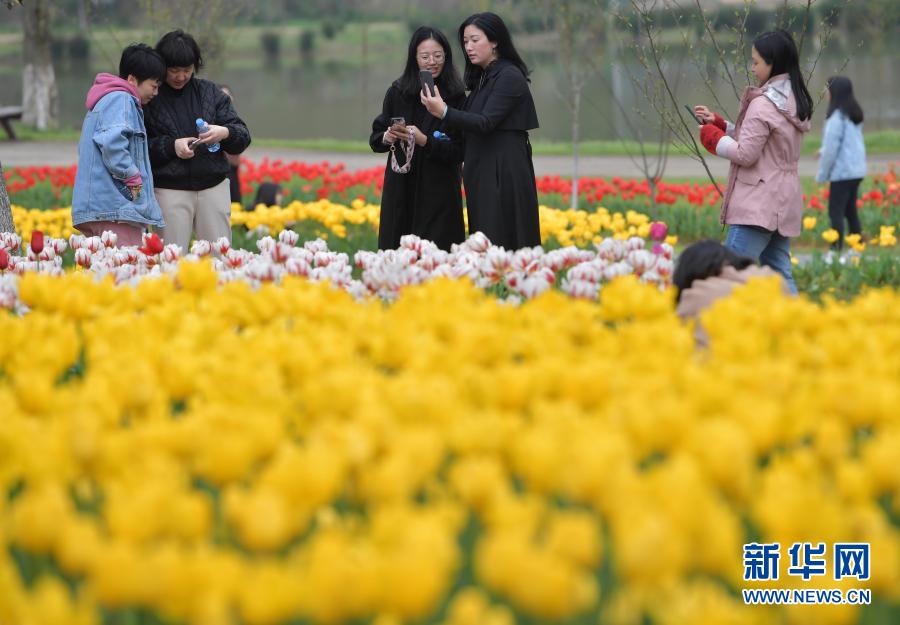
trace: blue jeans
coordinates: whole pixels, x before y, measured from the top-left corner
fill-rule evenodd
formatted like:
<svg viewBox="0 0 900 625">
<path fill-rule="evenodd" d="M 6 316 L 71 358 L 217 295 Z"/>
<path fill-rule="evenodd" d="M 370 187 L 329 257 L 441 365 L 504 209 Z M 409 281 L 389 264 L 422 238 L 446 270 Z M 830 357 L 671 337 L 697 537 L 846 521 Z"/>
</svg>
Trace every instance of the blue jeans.
<svg viewBox="0 0 900 625">
<path fill-rule="evenodd" d="M 776 231 L 770 231 L 758 226 L 742 225 L 729 225 L 725 243 L 725 247 L 737 254 L 751 258 L 763 265 L 768 266 L 782 275 L 786 281 L 792 294 L 797 294 L 797 288 L 792 275 L 792 265 L 790 255 L 790 240 Z"/>
</svg>

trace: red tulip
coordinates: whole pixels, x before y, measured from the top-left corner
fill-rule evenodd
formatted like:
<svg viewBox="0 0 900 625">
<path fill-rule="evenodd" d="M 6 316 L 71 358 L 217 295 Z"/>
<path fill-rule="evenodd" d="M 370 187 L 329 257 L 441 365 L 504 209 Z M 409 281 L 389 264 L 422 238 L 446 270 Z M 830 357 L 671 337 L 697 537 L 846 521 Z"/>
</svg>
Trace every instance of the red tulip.
<svg viewBox="0 0 900 625">
<path fill-rule="evenodd" d="M 144 241 L 145 247 L 138 248 L 146 255 L 159 255 L 164 249 L 164 244 L 160 237 L 155 233 L 150 233 L 144 236 Z"/>
<path fill-rule="evenodd" d="M 147 246 L 150 251 L 154 254 L 158 254 L 162 252 L 164 248 L 164 244 L 159 235 L 155 233 L 151 233 L 147 239 Z"/>
<path fill-rule="evenodd" d="M 35 255 L 39 255 L 43 251 L 44 247 L 44 236 L 43 232 L 39 230 L 32 231 L 32 236 L 30 244 L 31 249 Z"/>
<path fill-rule="evenodd" d="M 9 263 L 9 258 L 10 260 L 9 254 L 5 248 L 0 247 L 0 271 L 7 270 Z"/>
</svg>

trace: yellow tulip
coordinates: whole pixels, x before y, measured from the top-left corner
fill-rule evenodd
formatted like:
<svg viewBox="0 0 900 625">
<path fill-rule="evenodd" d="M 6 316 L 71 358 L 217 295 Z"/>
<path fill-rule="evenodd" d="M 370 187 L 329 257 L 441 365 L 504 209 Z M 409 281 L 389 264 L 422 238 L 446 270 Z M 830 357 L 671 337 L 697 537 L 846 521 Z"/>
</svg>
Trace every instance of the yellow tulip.
<svg viewBox="0 0 900 625">
<path fill-rule="evenodd" d="M 183 263 L 177 274 L 122 288 L 74 274 L 15 278 L 31 309 L 26 315 L 0 315 L 0 583 L 0 622 L 93 622 L 116 610 L 144 610 L 153 618 L 194 624 L 238 620 L 249 623 L 419 622 L 447 612 L 441 625 L 513 625 L 515 618 L 536 620 L 757 622 L 728 589 L 741 588 L 743 542 L 864 541 L 878 554 L 898 553 L 897 503 L 884 497 L 900 490 L 897 357 L 900 340 L 900 295 L 893 289 L 870 289 L 848 303 L 784 297 L 776 280 L 750 280 L 701 315 L 710 346 L 700 352 L 674 310 L 673 294 L 625 277 L 603 285 L 599 303 L 575 301 L 553 291 L 519 306 L 506 305 L 466 281 L 442 280 L 407 288 L 395 302 L 355 301 L 346 292 L 298 279 L 258 288 L 232 283 L 220 286 L 208 263 Z M 646 223 L 634 215 L 591 219 L 552 212 L 563 238 L 623 234 Z M 900 564 L 882 557 L 869 579 L 875 600 L 891 607 L 899 601 Z M 790 622 L 796 611 L 772 605 L 765 618 Z M 81 580 L 78 593 L 62 592 L 60 573 Z M 26 585 L 21 572 L 44 567 L 35 584 Z M 859 615 L 850 609 L 828 619 L 855 623 Z M 612 574 L 611 588 L 598 587 L 597 570 Z"/>
</svg>

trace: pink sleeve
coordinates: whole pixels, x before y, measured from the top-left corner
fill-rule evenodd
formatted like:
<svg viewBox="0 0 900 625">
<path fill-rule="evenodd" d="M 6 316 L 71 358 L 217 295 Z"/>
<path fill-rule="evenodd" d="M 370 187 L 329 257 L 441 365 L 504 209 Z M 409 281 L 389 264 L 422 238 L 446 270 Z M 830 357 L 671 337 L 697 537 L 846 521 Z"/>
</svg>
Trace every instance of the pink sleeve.
<svg viewBox="0 0 900 625">
<path fill-rule="evenodd" d="M 763 97 L 757 97 L 750 105 L 740 130 L 736 145 L 731 146 L 727 157 L 739 166 L 746 167 L 754 165 L 759 158 L 771 134 L 770 121 L 767 114 L 772 105 Z"/>
<path fill-rule="evenodd" d="M 126 178 L 124 182 L 126 186 L 135 186 L 142 185 L 142 177 L 139 172 L 131 177 Z"/>
</svg>

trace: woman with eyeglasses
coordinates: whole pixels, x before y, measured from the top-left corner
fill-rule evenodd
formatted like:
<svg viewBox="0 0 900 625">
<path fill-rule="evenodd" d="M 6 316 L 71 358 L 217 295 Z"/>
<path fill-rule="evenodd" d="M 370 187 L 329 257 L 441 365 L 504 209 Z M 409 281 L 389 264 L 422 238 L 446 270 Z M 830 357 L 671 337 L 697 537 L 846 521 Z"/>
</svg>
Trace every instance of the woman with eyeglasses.
<svg viewBox="0 0 900 625">
<path fill-rule="evenodd" d="M 402 235 L 414 234 L 434 242 L 442 249 L 449 250 L 452 244 L 463 242 L 465 235 L 462 207 L 460 165 L 462 158 L 461 136 L 430 115 L 420 101 L 420 93 L 423 87 L 420 72 L 429 71 L 436 87 L 458 106 L 466 99 L 463 84 L 453 63 L 449 42 L 444 34 L 436 29 L 424 26 L 417 29 L 410 40 L 405 71 L 387 90 L 381 114 L 373 121 L 370 145 L 374 152 L 389 152 L 383 187 L 378 240 L 378 249 L 397 249 Z"/>
<path fill-rule="evenodd" d="M 539 127 L 534 101 L 529 88 L 528 69 L 516 50 L 505 22 L 494 13 L 478 13 L 467 18 L 459 28 L 459 41 L 466 54 L 464 81 L 470 93 L 462 108 L 445 97 L 441 88 L 433 97 L 423 91 L 422 102 L 431 114 L 451 128 L 464 131 L 465 146 L 463 175 L 466 193 L 469 233 L 481 231 L 495 244 L 509 249 L 536 246 L 541 243 L 537 192 L 528 131 Z"/>
</svg>

